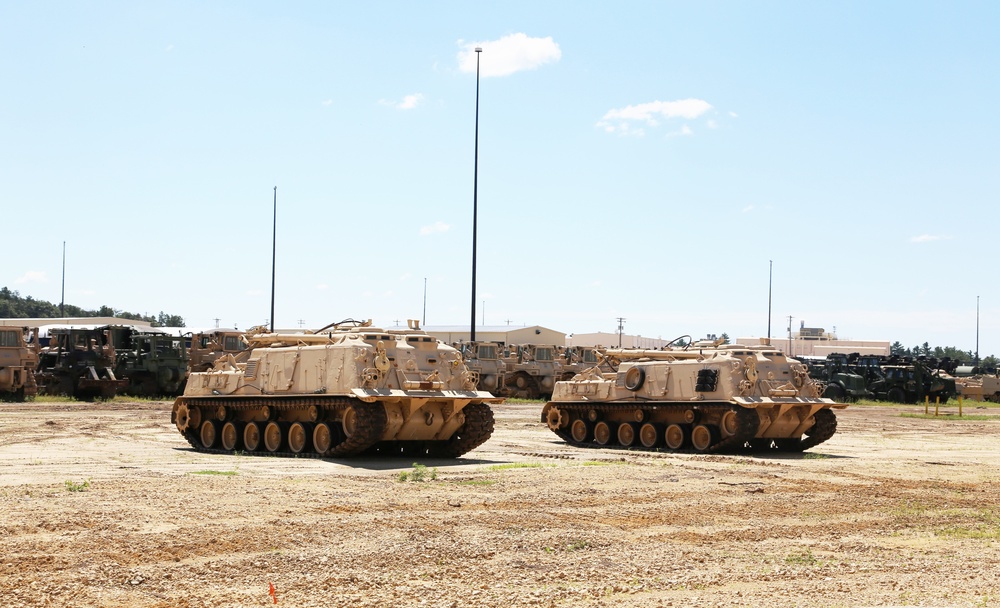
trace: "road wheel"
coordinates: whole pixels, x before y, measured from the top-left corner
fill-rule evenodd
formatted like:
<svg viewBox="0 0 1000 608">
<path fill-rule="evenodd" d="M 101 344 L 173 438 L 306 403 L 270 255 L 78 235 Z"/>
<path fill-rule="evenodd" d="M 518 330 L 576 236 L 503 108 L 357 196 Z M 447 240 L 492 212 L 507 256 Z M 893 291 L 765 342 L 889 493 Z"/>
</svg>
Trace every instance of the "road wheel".
<svg viewBox="0 0 1000 608">
<path fill-rule="evenodd" d="M 704 452 L 708 450 L 714 442 L 713 432 L 712 428 L 706 425 L 698 424 L 692 430 L 691 437 L 692 447 L 699 452 Z"/>
<path fill-rule="evenodd" d="M 261 440 L 261 430 L 260 423 L 254 422 L 250 422 L 244 427 L 243 434 L 243 444 L 245 449 L 250 452 L 256 451 L 260 448 Z"/>
<path fill-rule="evenodd" d="M 823 397 L 831 399 L 837 402 L 842 402 L 846 398 L 846 394 L 843 388 L 836 384 L 830 383 L 823 392 Z"/>
<path fill-rule="evenodd" d="M 890 388 L 887 394 L 887 400 L 893 402 L 902 404 L 907 403 L 906 395 L 904 391 L 898 387 Z"/>
<path fill-rule="evenodd" d="M 651 423 L 646 423 L 641 426 L 639 430 L 639 439 L 641 444 L 644 448 L 651 449 L 656 447 L 660 441 L 660 429 L 663 428 Z"/>
<path fill-rule="evenodd" d="M 684 446 L 686 438 L 686 433 L 683 427 L 678 424 L 671 424 L 666 428 L 665 435 L 665 441 L 668 448 L 672 450 L 678 450 Z"/>
<path fill-rule="evenodd" d="M 311 436 L 311 429 L 308 428 L 306 423 L 299 422 L 295 422 L 288 428 L 288 447 L 293 453 L 298 454 L 308 449 Z"/>
<path fill-rule="evenodd" d="M 637 435 L 638 423 L 621 423 L 617 430 L 617 438 L 620 445 L 627 447 L 632 446 L 635 442 Z"/>
<path fill-rule="evenodd" d="M 232 451 L 237 449 L 241 433 L 235 422 L 229 421 L 223 424 L 220 435 L 221 447 L 227 451 Z"/>
<path fill-rule="evenodd" d="M 211 449 L 215 445 L 218 435 L 215 422 L 211 420 L 205 420 L 201 425 L 199 435 L 202 446 L 207 449 Z"/>
<path fill-rule="evenodd" d="M 283 437 L 281 426 L 277 421 L 269 421 L 264 429 L 263 440 L 265 448 L 270 452 L 276 452 L 282 447 Z"/>
<path fill-rule="evenodd" d="M 611 441 L 612 433 L 610 426 L 607 422 L 601 421 L 596 424 L 594 428 L 594 438 L 595 442 L 602 446 L 608 445 Z"/>
<path fill-rule="evenodd" d="M 590 439 L 591 431 L 587 422 L 581 419 L 576 419 L 571 426 L 571 436 L 575 443 L 584 443 Z"/>
</svg>

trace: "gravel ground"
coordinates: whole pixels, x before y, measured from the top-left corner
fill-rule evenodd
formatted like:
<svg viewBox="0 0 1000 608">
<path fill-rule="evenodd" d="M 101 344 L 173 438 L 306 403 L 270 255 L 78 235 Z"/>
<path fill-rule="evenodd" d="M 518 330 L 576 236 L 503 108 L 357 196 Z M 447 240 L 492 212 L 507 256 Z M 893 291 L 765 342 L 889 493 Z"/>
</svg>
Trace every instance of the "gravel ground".
<svg viewBox="0 0 1000 608">
<path fill-rule="evenodd" d="M 538 422 L 541 403 L 496 406 L 497 429 L 489 442 L 458 460 L 425 460 L 423 470 L 404 460 L 326 460 L 196 454 L 169 422 L 169 402 L 0 404 L 0 582 L 9 606 L 268 606 L 502 606 L 1000 606 L 999 411 L 966 407 L 965 414 L 997 414 L 999 419 L 957 420 L 955 405 L 938 419 L 908 417 L 924 408 L 855 406 L 839 412 L 840 430 L 831 440 L 802 455 L 697 455 L 569 448 Z"/>
</svg>

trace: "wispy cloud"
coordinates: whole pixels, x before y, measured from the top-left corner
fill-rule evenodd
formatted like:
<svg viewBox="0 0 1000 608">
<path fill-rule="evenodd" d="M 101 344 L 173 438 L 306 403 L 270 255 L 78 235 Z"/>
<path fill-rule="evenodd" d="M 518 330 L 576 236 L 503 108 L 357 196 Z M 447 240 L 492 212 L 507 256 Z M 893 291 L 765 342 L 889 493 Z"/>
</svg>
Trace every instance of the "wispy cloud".
<svg viewBox="0 0 1000 608">
<path fill-rule="evenodd" d="M 319 283 L 321 284 L 317 284 L 315 288 L 320 291 L 325 291 L 329 289 L 329 285 L 325 283 Z"/>
<path fill-rule="evenodd" d="M 437 221 L 431 225 L 420 227 L 420 235 L 425 236 L 437 233 L 443 233 L 448 231 L 452 226 L 441 221 Z"/>
<path fill-rule="evenodd" d="M 752 204 L 745 206 L 742 210 L 743 213 L 749 213 L 755 210 L 755 205 Z"/>
<path fill-rule="evenodd" d="M 936 235 L 922 234 L 924 235 L 913 236 L 908 240 L 912 243 L 924 243 L 937 241 L 942 240 L 947 240 L 953 237 L 950 236 L 942 235 Z"/>
<path fill-rule="evenodd" d="M 333 104 L 333 100 L 331 99 L 325 99 L 327 100 L 323 100 L 321 103 L 323 106 L 328 107 L 332 105 Z"/>
<path fill-rule="evenodd" d="M 700 117 L 713 108 L 712 104 L 700 99 L 689 98 L 681 100 L 669 101 L 656 101 L 609 110 L 595 125 L 607 132 L 628 135 L 645 135 L 643 127 L 656 128 L 665 120 L 681 118 L 691 120 Z M 679 131 L 670 134 L 674 135 L 689 135 L 693 132 L 685 124 Z"/>
<path fill-rule="evenodd" d="M 394 108 L 400 110 L 409 110 L 415 108 L 423 102 L 425 98 L 423 94 L 419 93 L 404 96 L 402 100 L 398 101 L 388 100 L 379 100 L 380 104 L 385 106 Z"/>
<path fill-rule="evenodd" d="M 517 72 L 536 69 L 540 66 L 561 60 L 561 51 L 559 46 L 551 37 L 539 38 L 530 37 L 523 33 L 514 33 L 493 41 L 467 42 L 459 39 L 458 44 L 461 48 L 458 54 L 459 71 L 476 74 L 477 66 L 476 46 L 483 49 L 479 59 L 479 72 L 482 77 L 499 77 L 511 75 Z"/>
<path fill-rule="evenodd" d="M 36 283 L 44 283 L 49 282 L 44 271 L 27 271 L 26 273 L 13 281 L 17 284 Z"/>
</svg>

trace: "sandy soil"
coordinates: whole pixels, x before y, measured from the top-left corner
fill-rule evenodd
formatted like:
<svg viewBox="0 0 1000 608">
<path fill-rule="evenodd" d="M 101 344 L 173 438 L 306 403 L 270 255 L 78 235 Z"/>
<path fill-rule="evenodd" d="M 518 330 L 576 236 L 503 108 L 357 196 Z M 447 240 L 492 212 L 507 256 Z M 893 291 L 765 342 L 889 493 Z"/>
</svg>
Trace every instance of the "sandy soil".
<svg viewBox="0 0 1000 608">
<path fill-rule="evenodd" d="M 399 481 L 400 472 L 414 473 L 412 462 L 401 460 L 334 461 L 198 454 L 169 423 L 169 403 L 73 403 L 0 404 L 0 581 L 7 606 L 266 606 L 363 606 L 1000 606 L 1000 483 L 999 420 L 920 419 L 900 416 L 923 408 L 853 407 L 838 413 L 841 428 L 835 438 L 803 455 L 704 456 L 569 448 L 538 422 L 540 404 L 497 406 L 497 430 L 486 445 L 456 461 L 425 461 L 427 481 Z M 967 409 L 967 415 L 1000 411 Z"/>
</svg>

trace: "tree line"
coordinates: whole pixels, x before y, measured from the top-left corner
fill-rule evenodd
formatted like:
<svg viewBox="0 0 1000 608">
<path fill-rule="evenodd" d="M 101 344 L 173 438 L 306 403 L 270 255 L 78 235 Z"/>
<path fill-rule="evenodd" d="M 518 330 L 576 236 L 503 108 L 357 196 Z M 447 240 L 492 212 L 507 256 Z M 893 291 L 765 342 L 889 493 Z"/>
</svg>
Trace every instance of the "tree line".
<svg viewBox="0 0 1000 608">
<path fill-rule="evenodd" d="M 149 322 L 152 326 L 185 327 L 185 322 L 182 316 L 167 314 L 162 311 L 157 315 L 146 315 L 114 309 L 108 306 L 102 306 L 97 310 L 88 310 L 69 304 L 64 305 L 65 315 L 61 314 L 59 305 L 43 300 L 37 300 L 28 295 L 23 297 L 17 292 L 4 287 L 0 291 L 0 318 L 58 318 L 63 316 L 70 317 L 115 317 L 123 319 Z"/>
<path fill-rule="evenodd" d="M 972 350 L 964 351 L 952 346 L 944 347 L 937 346 L 931 347 L 928 342 L 907 349 L 897 340 L 890 345 L 890 355 L 915 357 L 932 357 L 940 359 L 947 357 L 964 365 L 973 365 L 975 361 L 975 354 Z M 981 358 L 979 366 L 985 368 L 996 368 L 1000 360 L 992 355 Z"/>
</svg>

